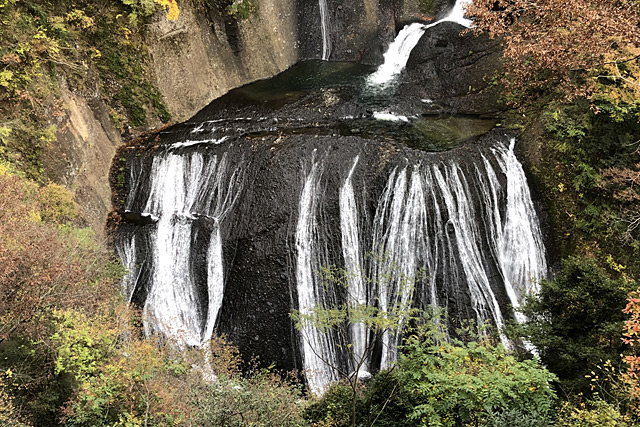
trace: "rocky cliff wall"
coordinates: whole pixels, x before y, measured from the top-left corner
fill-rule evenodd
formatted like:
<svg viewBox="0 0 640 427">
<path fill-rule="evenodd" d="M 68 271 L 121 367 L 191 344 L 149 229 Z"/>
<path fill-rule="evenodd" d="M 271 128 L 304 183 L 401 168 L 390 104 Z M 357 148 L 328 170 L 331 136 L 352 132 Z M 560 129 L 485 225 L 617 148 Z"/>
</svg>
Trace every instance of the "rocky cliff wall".
<svg viewBox="0 0 640 427">
<path fill-rule="evenodd" d="M 255 2 L 258 10 L 245 19 L 237 18 L 228 14 L 224 6 L 224 2 L 185 0 L 180 2 L 181 14 L 175 22 L 168 21 L 159 14 L 150 25 L 147 38 L 156 83 L 176 121 L 181 121 L 190 117 L 214 99 L 231 89 L 252 81 L 273 76 L 292 65 L 298 60 L 297 35 L 294 0 L 260 0 Z"/>
</svg>

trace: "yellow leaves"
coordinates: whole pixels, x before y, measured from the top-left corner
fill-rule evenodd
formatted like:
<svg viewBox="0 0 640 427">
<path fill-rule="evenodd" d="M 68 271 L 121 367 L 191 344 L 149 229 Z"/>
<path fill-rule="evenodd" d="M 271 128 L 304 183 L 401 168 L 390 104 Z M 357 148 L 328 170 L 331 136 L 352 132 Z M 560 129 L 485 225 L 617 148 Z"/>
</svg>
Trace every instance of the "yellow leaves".
<svg viewBox="0 0 640 427">
<path fill-rule="evenodd" d="M 39 212 L 35 210 L 31 210 L 28 214 L 27 220 L 30 222 L 34 223 L 38 223 L 42 221 L 42 219 Z"/>
<path fill-rule="evenodd" d="M 175 0 L 154 0 L 154 2 L 166 8 L 167 9 L 166 20 L 173 21 L 177 20 L 180 12 L 177 4 Z"/>
<path fill-rule="evenodd" d="M 88 29 L 92 27 L 95 22 L 93 17 L 87 16 L 83 10 L 79 9 L 74 9 L 67 14 L 65 18 L 68 23 L 72 25 L 76 26 L 82 29 Z"/>
<path fill-rule="evenodd" d="M 13 78 L 14 74 L 12 71 L 4 69 L 4 70 L 0 71 L 0 86 L 5 87 L 9 87 L 10 83 Z"/>
<path fill-rule="evenodd" d="M 77 217 L 78 213 L 78 208 L 73 199 L 73 194 L 65 188 L 55 183 L 50 183 L 45 186 L 38 189 L 38 194 L 39 210 L 43 220 L 54 223 L 63 224 L 71 221 Z"/>
<path fill-rule="evenodd" d="M 612 255 L 608 254 L 606 258 L 606 261 L 607 265 L 615 271 L 621 273 L 627 268 L 623 265 L 615 262 Z"/>
</svg>

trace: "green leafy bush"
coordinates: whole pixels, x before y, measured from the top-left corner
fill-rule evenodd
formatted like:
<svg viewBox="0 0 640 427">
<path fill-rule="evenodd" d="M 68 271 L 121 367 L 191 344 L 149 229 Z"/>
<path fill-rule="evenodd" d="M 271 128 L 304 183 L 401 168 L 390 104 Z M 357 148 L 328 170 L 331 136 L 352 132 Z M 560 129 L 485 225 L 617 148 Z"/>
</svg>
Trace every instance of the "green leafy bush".
<svg viewBox="0 0 640 427">
<path fill-rule="evenodd" d="M 585 402 L 565 402 L 561 408 L 556 425 L 563 427 L 630 427 L 635 424 L 631 423 L 629 418 L 621 414 L 619 410 L 612 404 L 605 401 L 600 398 L 598 398 Z"/>
<path fill-rule="evenodd" d="M 488 421 L 490 414 L 495 418 L 496 414 L 505 411 L 516 411 L 531 416 L 535 413 L 544 416 L 550 412 L 556 396 L 550 385 L 556 378 L 535 360 L 519 361 L 507 352 L 501 344 L 493 345 L 488 342 L 451 343 L 423 340 L 418 337 L 411 337 L 403 347 L 403 352 L 398 363 L 400 382 L 411 398 L 412 409 L 407 417 L 417 425 L 441 426 L 477 425 Z"/>
<path fill-rule="evenodd" d="M 493 425 L 534 426 L 549 425 L 553 418 L 552 412 L 556 396 L 550 384 L 557 378 L 534 360 L 519 361 L 500 344 L 495 345 L 485 339 L 464 343 L 459 341 L 445 339 L 438 326 L 432 324 L 425 329 L 428 333 L 417 333 L 410 336 L 402 347 L 402 352 L 396 366 L 389 370 L 378 373 L 358 397 L 356 423 L 351 425 L 351 407 L 352 391 L 345 385 L 335 385 L 317 402 L 311 404 L 305 414 L 308 420 L 318 426 L 344 426 L 348 425 L 369 426 L 462 426 Z"/>
<path fill-rule="evenodd" d="M 241 427 L 247 426 L 280 427 L 301 427 L 306 425 L 302 417 L 302 411 L 304 404 L 300 387 L 291 385 L 278 374 L 268 369 L 254 371 L 244 376 L 226 377 L 219 377 L 217 381 L 210 383 L 203 382 L 190 390 L 190 398 L 189 403 L 193 412 L 191 420 L 196 426 L 218 426 Z"/>
<path fill-rule="evenodd" d="M 589 381 L 585 376 L 603 360 L 619 360 L 619 356 L 623 349 L 621 338 L 624 318 L 622 311 L 625 305 L 627 295 L 632 285 L 622 279 L 614 280 L 609 277 L 596 265 L 594 260 L 570 257 L 563 262 L 561 271 L 553 281 L 541 281 L 539 295 L 528 298 L 521 311 L 529 318 L 524 326 L 524 334 L 537 348 L 545 365 L 559 377 L 559 384 L 565 393 L 590 393 Z"/>
</svg>

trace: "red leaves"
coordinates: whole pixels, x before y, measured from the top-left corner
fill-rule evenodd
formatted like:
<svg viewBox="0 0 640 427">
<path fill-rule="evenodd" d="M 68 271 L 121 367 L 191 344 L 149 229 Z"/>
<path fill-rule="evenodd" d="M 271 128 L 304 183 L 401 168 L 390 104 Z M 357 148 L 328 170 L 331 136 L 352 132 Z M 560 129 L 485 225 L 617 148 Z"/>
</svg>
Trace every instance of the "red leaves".
<svg viewBox="0 0 640 427">
<path fill-rule="evenodd" d="M 629 386 L 630 395 L 633 400 L 636 412 L 640 412 L 640 358 L 639 354 L 640 340 L 640 290 L 630 293 L 628 303 L 623 312 L 629 315 L 629 319 L 625 321 L 625 329 L 622 340 L 626 344 L 632 347 L 633 353 L 624 357 L 624 361 L 628 364 L 628 370 L 626 375 Z"/>
</svg>

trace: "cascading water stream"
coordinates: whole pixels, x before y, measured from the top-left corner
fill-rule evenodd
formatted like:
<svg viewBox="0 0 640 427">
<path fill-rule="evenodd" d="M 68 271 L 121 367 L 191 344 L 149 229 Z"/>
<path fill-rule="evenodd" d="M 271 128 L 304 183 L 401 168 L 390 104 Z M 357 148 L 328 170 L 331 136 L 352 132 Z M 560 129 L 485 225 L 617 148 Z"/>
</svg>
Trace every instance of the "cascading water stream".
<svg viewBox="0 0 640 427">
<path fill-rule="evenodd" d="M 376 285 L 381 312 L 385 313 L 400 327 L 404 320 L 404 314 L 410 305 L 416 281 L 419 280 L 418 257 L 427 253 L 428 235 L 424 226 L 426 219 L 426 208 L 424 204 L 423 189 L 418 167 L 411 173 L 404 167 L 391 173 L 384 193 L 378 205 L 374 221 L 374 240 L 376 255 L 373 259 L 373 281 Z M 385 331 L 382 337 L 381 369 L 387 368 L 396 358 L 400 335 L 392 330 Z"/>
<path fill-rule="evenodd" d="M 205 157 L 199 152 L 177 154 L 174 146 L 167 151 L 154 156 L 148 176 L 142 173 L 142 168 L 132 167 L 131 177 L 133 185 L 125 203 L 125 207 L 131 208 L 145 198 L 141 216 L 156 220 L 154 227 L 148 234 L 150 255 L 142 260 L 137 259 L 136 243 L 139 236 L 135 234 L 120 239 L 117 250 L 129 272 L 122 281 L 126 294 L 131 302 L 141 273 L 146 269 L 150 277 L 143 312 L 145 330 L 147 334 L 158 333 L 175 341 L 178 346 L 198 346 L 211 339 L 215 324 L 222 302 L 224 279 L 220 223 L 235 204 L 243 179 L 242 168 L 234 168 L 231 172 L 226 155 Z M 207 254 L 207 298 L 203 300 L 193 273 L 193 243 L 196 235 L 203 232 L 210 233 Z M 147 195 L 141 183 L 147 178 L 150 182 Z M 193 226 L 197 221 L 205 225 Z"/>
<path fill-rule="evenodd" d="M 368 77 L 367 81 L 369 85 L 376 86 L 383 85 L 393 80 L 393 78 L 402 72 L 405 68 L 411 52 L 418 42 L 428 27 L 428 26 L 421 23 L 412 23 L 404 27 L 389 46 L 384 54 L 384 61 L 373 74 Z M 433 26 L 438 23 L 428 25 Z"/>
<path fill-rule="evenodd" d="M 318 274 L 321 267 L 327 267 L 325 253 L 317 243 L 317 220 L 318 198 L 322 173 L 322 165 L 316 158 L 316 151 L 314 151 L 311 169 L 305 178 L 300 197 L 298 212 L 298 218 L 295 237 L 296 241 L 297 257 L 296 274 L 298 305 L 299 312 L 302 317 L 311 315 L 315 309 L 322 309 L 324 305 L 320 280 Z M 338 379 L 336 368 L 338 364 L 336 358 L 335 343 L 328 334 L 320 331 L 316 325 L 303 322 L 300 332 L 302 337 L 301 341 L 303 361 L 308 388 L 313 392 L 320 395 L 324 393 L 328 385 Z"/>
<path fill-rule="evenodd" d="M 134 233 L 133 235 L 124 236 L 119 245 L 116 246 L 117 253 L 124 267 L 126 272 L 122 279 L 121 284 L 122 291 L 128 302 L 131 301 L 135 290 L 135 285 L 138 281 L 138 277 L 140 269 L 136 262 L 136 237 Z"/>
<path fill-rule="evenodd" d="M 449 221 L 448 225 L 452 228 L 454 235 L 453 242 L 458 253 L 461 271 L 466 281 L 471 297 L 471 305 L 475 313 L 477 322 L 481 324 L 489 320 L 493 321 L 500 331 L 503 327 L 503 317 L 496 297 L 491 287 L 490 276 L 486 268 L 486 261 L 482 259 L 482 251 L 478 244 L 484 237 L 480 230 L 481 225 L 477 221 L 482 219 L 474 209 L 473 198 L 467 179 L 457 165 L 451 163 L 443 175 L 438 169 L 434 170 L 434 176 L 441 196 L 444 200 Z M 451 247 L 451 252 L 455 249 Z"/>
<path fill-rule="evenodd" d="M 322 60 L 328 60 L 331 54 L 331 43 L 329 27 L 330 26 L 329 19 L 327 0 L 319 0 L 319 7 L 321 22 L 322 46 Z"/>
<path fill-rule="evenodd" d="M 363 268 L 359 239 L 360 233 L 358 224 L 359 220 L 359 215 L 352 182 L 353 174 L 360 157 L 356 157 L 343 186 L 341 187 L 339 196 L 340 216 L 342 250 L 347 274 L 347 283 L 349 303 L 353 310 L 357 312 L 368 304 L 367 292 Z M 351 370 L 361 379 L 369 378 L 370 376 L 367 350 L 369 346 L 369 330 L 361 323 L 351 323 L 350 328 L 350 335 L 352 346 L 350 350 L 352 363 Z"/>
<path fill-rule="evenodd" d="M 455 22 L 463 26 L 468 28 L 472 26 L 472 21 L 465 17 L 465 5 L 472 3 L 472 0 L 457 0 L 449 14 L 439 22 L 449 21 L 450 22 Z"/>
<path fill-rule="evenodd" d="M 480 324 L 489 323 L 501 330 L 504 326 L 505 298 L 516 308 L 524 295 L 535 290 L 536 281 L 547 275 L 545 251 L 537 218 L 526 184 L 524 171 L 514 155 L 512 142 L 509 148 L 501 144 L 494 144 L 467 161 L 424 154 L 405 159 L 389 172 L 385 188 L 378 200 L 372 227 L 372 247 L 364 247 L 360 222 L 365 214 L 356 202 L 353 184 L 360 162 L 357 156 L 339 190 L 341 242 L 345 269 L 348 273 L 348 303 L 362 305 L 376 304 L 397 326 L 382 334 L 380 352 L 380 370 L 396 362 L 401 335 L 395 331 L 400 330 L 409 307 L 454 309 L 459 319 L 471 319 Z M 317 160 L 308 174 L 300 197 L 298 225 L 296 235 L 298 254 L 297 286 L 300 310 L 325 307 L 316 277 L 326 249 L 316 243 L 316 234 L 321 227 L 317 215 L 322 174 Z M 320 373 L 309 379 L 312 391 L 320 392 L 326 388 L 327 382 L 338 377 L 333 367 L 340 366 L 340 342 L 331 343 L 332 337 L 307 328 L 303 333 L 304 366 L 309 372 Z M 368 372 L 370 360 L 364 351 L 369 347 L 366 327 L 353 323 L 350 327 L 352 358 L 364 361 Z M 372 284 L 365 288 L 361 272 L 367 270 Z M 373 253 L 365 267 L 364 253 Z M 504 336 L 500 336 L 505 345 L 512 345 Z M 355 368 L 343 366 L 342 370 Z"/>
<path fill-rule="evenodd" d="M 515 139 L 511 139 L 508 151 L 501 147 L 495 149 L 504 151 L 499 157 L 501 166 L 508 178 L 507 183 L 507 201 L 504 226 L 502 232 L 497 240 L 500 265 L 505 281 L 505 286 L 514 309 L 518 308 L 525 295 L 537 292 L 539 279 L 545 278 L 548 270 L 545 255 L 546 251 L 542 239 L 542 235 L 538 222 L 530 219 L 536 217 L 535 211 L 522 166 L 514 154 Z M 522 314 L 516 310 L 515 315 L 519 321 L 525 320 Z M 517 263 L 513 254 L 519 254 Z M 523 287 L 518 287 L 519 283 L 528 285 Z"/>
<path fill-rule="evenodd" d="M 449 14 L 443 18 L 430 24 L 414 23 L 405 26 L 398 34 L 385 53 L 383 62 L 374 73 L 369 76 L 367 80 L 368 84 L 372 86 L 379 86 L 384 85 L 390 82 L 403 71 L 406 66 L 412 50 L 417 44 L 426 30 L 435 26 L 443 22 L 455 22 L 468 28 L 472 22 L 464 17 L 464 5 L 470 2 L 467 0 L 457 0 L 453 8 Z"/>
<path fill-rule="evenodd" d="M 145 210 L 159 217 L 154 236 L 153 271 L 153 285 L 149 292 L 143 310 L 147 335 L 156 332 L 177 339 L 180 345 L 197 346 L 201 341 L 201 323 L 204 316 L 198 303 L 197 290 L 190 274 L 191 236 L 191 207 L 195 201 L 198 181 L 197 175 L 202 172 L 202 157 L 198 155 L 189 157 L 170 154 L 165 156 L 154 158 L 152 187 Z M 186 179 L 185 175 L 196 179 Z"/>
</svg>

